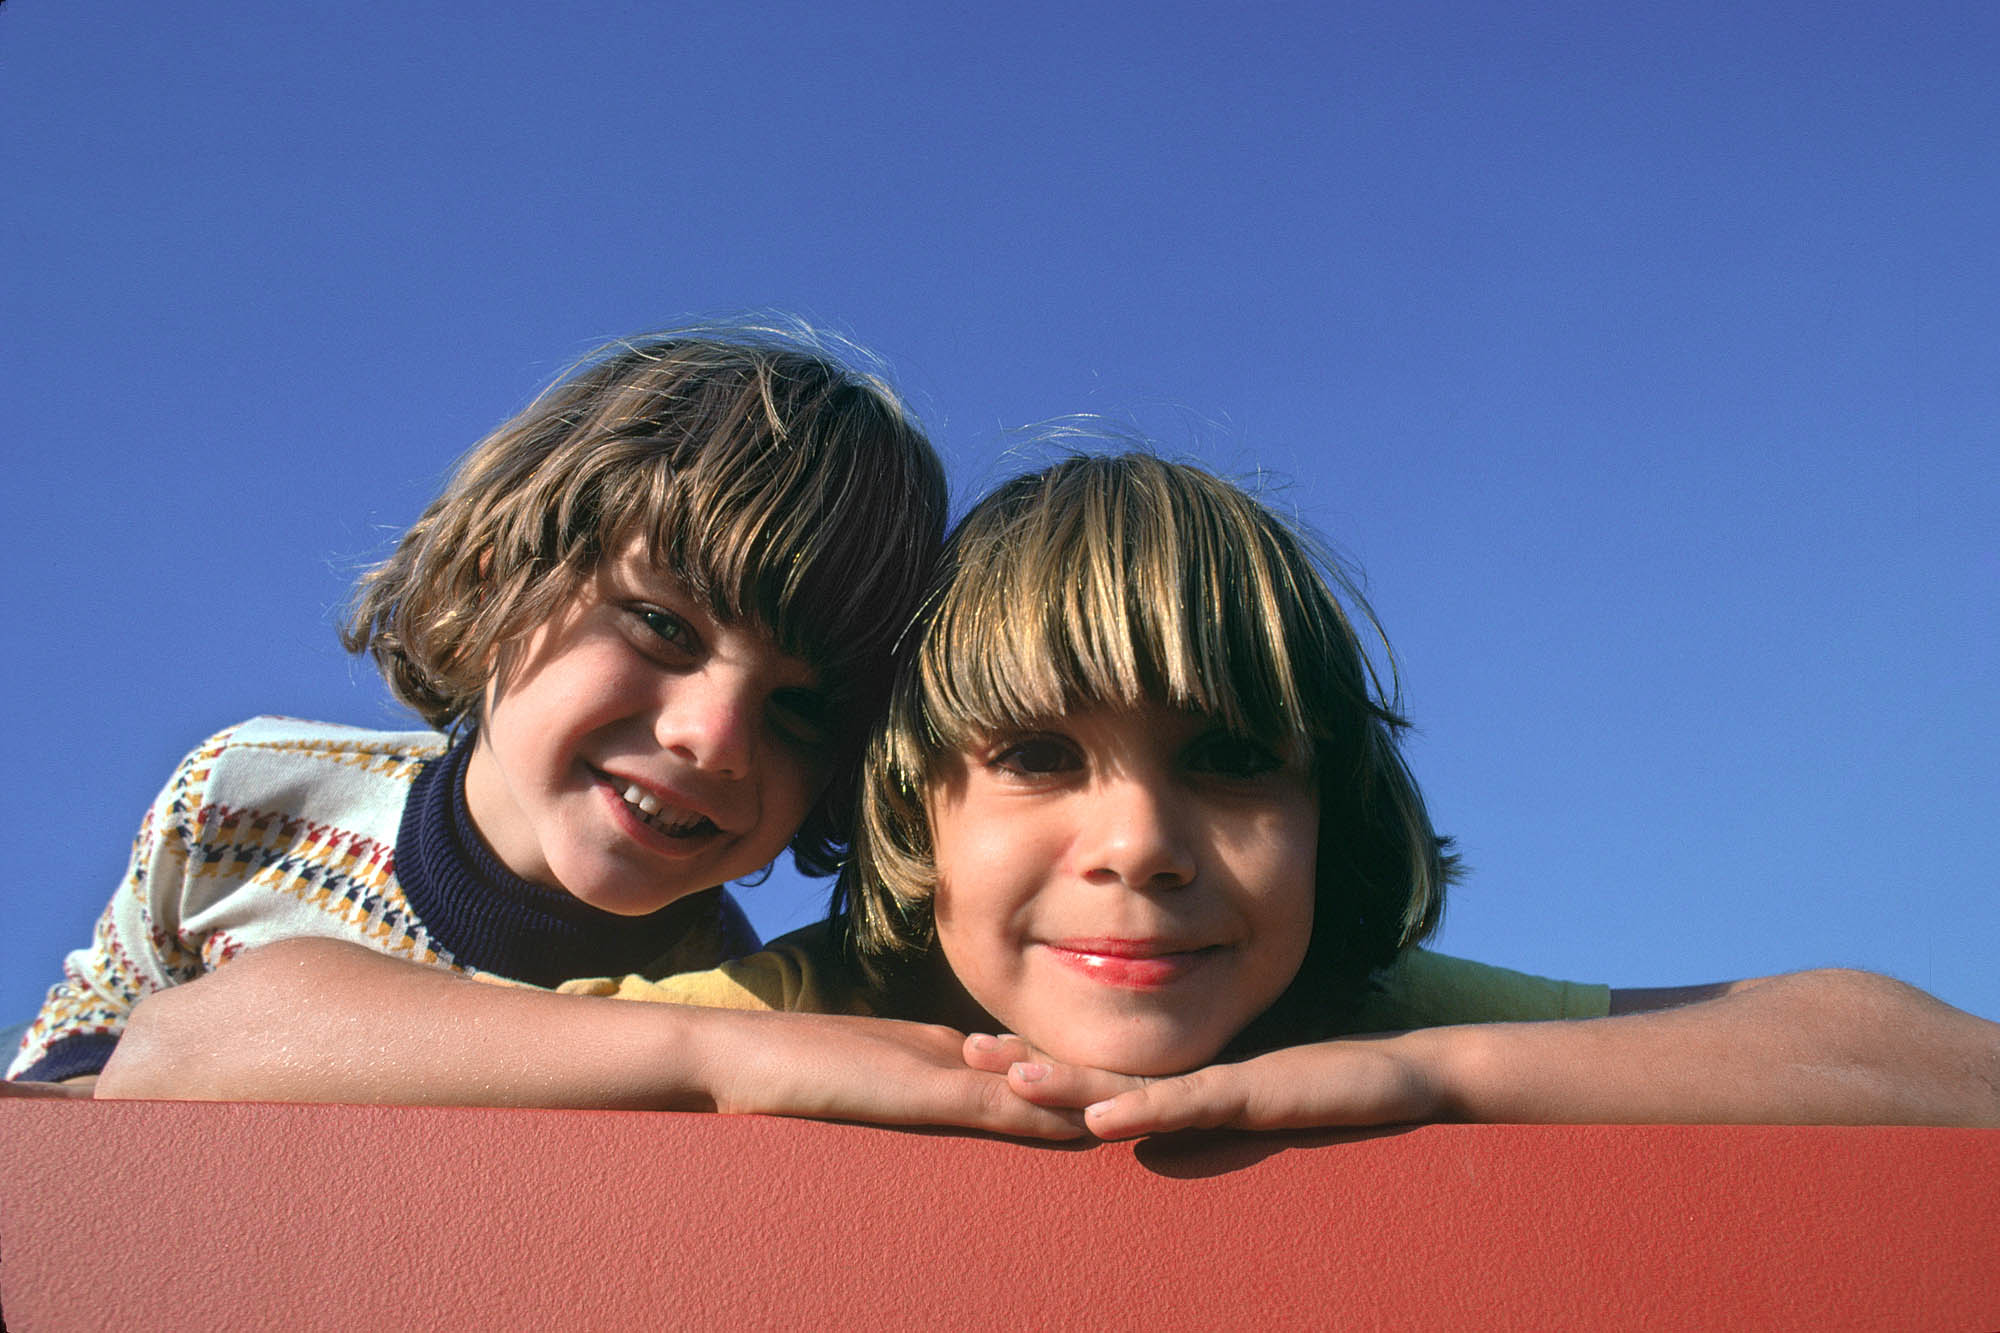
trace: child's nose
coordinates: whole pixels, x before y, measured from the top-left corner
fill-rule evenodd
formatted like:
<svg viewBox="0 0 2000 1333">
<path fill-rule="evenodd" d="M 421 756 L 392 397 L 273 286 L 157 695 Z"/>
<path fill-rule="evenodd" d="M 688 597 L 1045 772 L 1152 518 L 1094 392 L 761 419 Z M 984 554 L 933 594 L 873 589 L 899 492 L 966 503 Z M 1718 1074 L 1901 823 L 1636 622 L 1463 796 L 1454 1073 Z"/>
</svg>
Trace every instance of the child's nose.
<svg viewBox="0 0 2000 1333">
<path fill-rule="evenodd" d="M 1122 883 L 1136 889 L 1172 888 L 1189 883 L 1196 875 L 1196 864 L 1185 821 L 1171 797 L 1155 784 L 1133 779 L 1119 779 L 1103 783 L 1085 815 L 1087 845 L 1086 876 L 1094 881 Z"/>
<path fill-rule="evenodd" d="M 657 743 L 703 770 L 720 777 L 741 778 L 751 774 L 760 704 L 754 683 L 742 673 L 716 667 L 676 677 L 656 716 L 655 729 Z"/>
</svg>

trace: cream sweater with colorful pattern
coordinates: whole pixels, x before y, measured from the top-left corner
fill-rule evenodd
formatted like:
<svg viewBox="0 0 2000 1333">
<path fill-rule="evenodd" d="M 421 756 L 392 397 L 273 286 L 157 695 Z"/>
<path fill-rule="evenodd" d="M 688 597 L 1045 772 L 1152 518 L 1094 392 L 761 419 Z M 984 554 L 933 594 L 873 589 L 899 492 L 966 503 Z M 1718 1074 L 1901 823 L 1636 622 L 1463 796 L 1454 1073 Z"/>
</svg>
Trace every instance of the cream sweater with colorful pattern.
<svg viewBox="0 0 2000 1333">
<path fill-rule="evenodd" d="M 8 1077 L 53 1080 L 100 1071 L 140 998 L 223 965 L 244 950 L 294 936 L 344 939 L 412 962 L 547 987 L 572 976 L 655 967 L 708 968 L 757 946 L 756 936 L 734 901 L 722 889 L 697 893 L 645 918 L 616 917 L 510 874 L 473 831 L 463 798 L 464 747 L 430 731 L 383 732 L 264 716 L 221 732 L 188 755 L 158 796 L 139 829 L 125 877 L 97 923 L 91 946 L 72 952 L 8 1069 Z"/>
</svg>

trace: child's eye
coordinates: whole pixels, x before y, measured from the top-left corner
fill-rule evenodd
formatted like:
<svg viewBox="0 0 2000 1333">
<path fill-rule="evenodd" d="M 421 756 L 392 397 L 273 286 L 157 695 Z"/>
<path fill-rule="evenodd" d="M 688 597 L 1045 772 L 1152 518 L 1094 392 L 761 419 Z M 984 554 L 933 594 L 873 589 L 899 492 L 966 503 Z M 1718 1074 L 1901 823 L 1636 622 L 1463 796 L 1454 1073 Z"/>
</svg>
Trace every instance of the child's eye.
<svg viewBox="0 0 2000 1333">
<path fill-rule="evenodd" d="M 1185 753 L 1185 760 L 1194 771 L 1227 778 L 1244 779 L 1260 776 L 1283 767 L 1284 759 L 1265 744 L 1250 738 L 1225 732 L 1218 732 L 1199 737 Z"/>
<path fill-rule="evenodd" d="M 1018 776 L 1038 777 L 1074 771 L 1082 767 L 1082 761 L 1074 746 L 1061 738 L 1052 736 L 1033 736 L 1014 741 L 997 751 L 988 762 L 990 766 Z"/>
<path fill-rule="evenodd" d="M 651 633 L 664 643 L 677 649 L 691 651 L 696 647 L 697 641 L 692 627 L 682 618 L 670 612 L 651 607 L 641 607 L 635 611 L 639 619 Z"/>
</svg>

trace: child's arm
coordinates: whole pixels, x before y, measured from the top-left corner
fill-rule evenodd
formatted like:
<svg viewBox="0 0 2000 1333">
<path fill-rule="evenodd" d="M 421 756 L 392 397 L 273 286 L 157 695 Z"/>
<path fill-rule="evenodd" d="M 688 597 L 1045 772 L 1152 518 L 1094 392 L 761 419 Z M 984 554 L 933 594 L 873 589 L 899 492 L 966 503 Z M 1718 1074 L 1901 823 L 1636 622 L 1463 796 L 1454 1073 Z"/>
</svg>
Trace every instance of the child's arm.
<svg viewBox="0 0 2000 1333">
<path fill-rule="evenodd" d="M 125 875 L 96 923 L 91 944 L 66 956 L 61 979 L 51 987 L 7 1073 L 14 1079 L 84 1084 L 103 1067 L 141 995 L 192 979 L 204 965 L 181 937 L 179 888 L 196 860 L 189 831 L 189 813 L 199 807 L 209 764 L 228 733 L 211 740 L 184 760 L 149 808 L 133 844 Z"/>
<path fill-rule="evenodd" d="M 1047 1106 L 1087 1108 L 1085 1123 L 1098 1137 L 1123 1138 L 1188 1127 L 1267 1129 L 1439 1121 L 1542 1123 L 1879 1123 L 2000 1126 L 2000 1025 L 1963 1013 L 1899 982 L 1864 972 L 1828 970 L 1694 988 L 1613 993 L 1612 1016 L 1598 1019 L 1444 1027 L 1322 1042 L 1150 1082 L 1047 1061 L 1015 1038 L 968 1037 L 965 1059 L 974 1067 L 1007 1074 L 1016 1091 Z"/>
<path fill-rule="evenodd" d="M 1083 1132 L 1075 1110 L 1039 1107 L 1011 1093 L 1003 1076 L 967 1068 L 960 1057 L 962 1034 L 946 1028 L 866 1018 L 759 1012 L 641 1003 L 485 984 L 342 942 L 298 938 L 253 951 L 197 981 L 151 996 L 136 1008 L 123 1040 L 96 1088 L 99 1097 L 669 1109 L 782 1114 L 897 1124 L 952 1124 L 1023 1137 L 1072 1138 Z"/>
</svg>

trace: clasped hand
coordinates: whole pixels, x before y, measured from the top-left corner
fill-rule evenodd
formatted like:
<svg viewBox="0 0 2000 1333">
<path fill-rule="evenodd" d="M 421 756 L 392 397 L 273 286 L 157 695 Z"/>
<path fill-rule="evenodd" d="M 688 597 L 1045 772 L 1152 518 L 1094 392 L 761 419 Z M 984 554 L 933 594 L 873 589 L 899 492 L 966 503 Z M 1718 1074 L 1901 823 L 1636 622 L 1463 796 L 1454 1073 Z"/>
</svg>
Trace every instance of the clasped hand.
<svg viewBox="0 0 2000 1333">
<path fill-rule="evenodd" d="M 1017 1036 L 973 1034 L 965 1038 L 962 1056 L 969 1067 L 1003 1077 L 1013 1094 L 1040 1107 L 1081 1111 L 1084 1130 L 1101 1139 L 1114 1140 L 1185 1129 L 1208 1128 L 1263 1130 L 1404 1123 L 1438 1119 L 1446 1103 L 1433 1070 L 1411 1053 L 1397 1036 L 1350 1038 L 1277 1050 L 1232 1063 L 1219 1063 L 1174 1076 L 1145 1078 L 1064 1063 L 1050 1058 Z"/>
<path fill-rule="evenodd" d="M 947 1027 L 869 1018 L 742 1014 L 757 1029 L 733 1033 L 713 1110 L 832 1118 L 891 1125 L 952 1125 L 1029 1138 L 1118 1140 L 1190 1128 L 1262 1130 L 1406 1123 L 1440 1119 L 1448 1106 L 1435 1071 L 1411 1034 L 1343 1039 L 1289 1048 L 1168 1077 L 1144 1078 L 1056 1061 L 1015 1035 L 963 1035 Z"/>
</svg>

